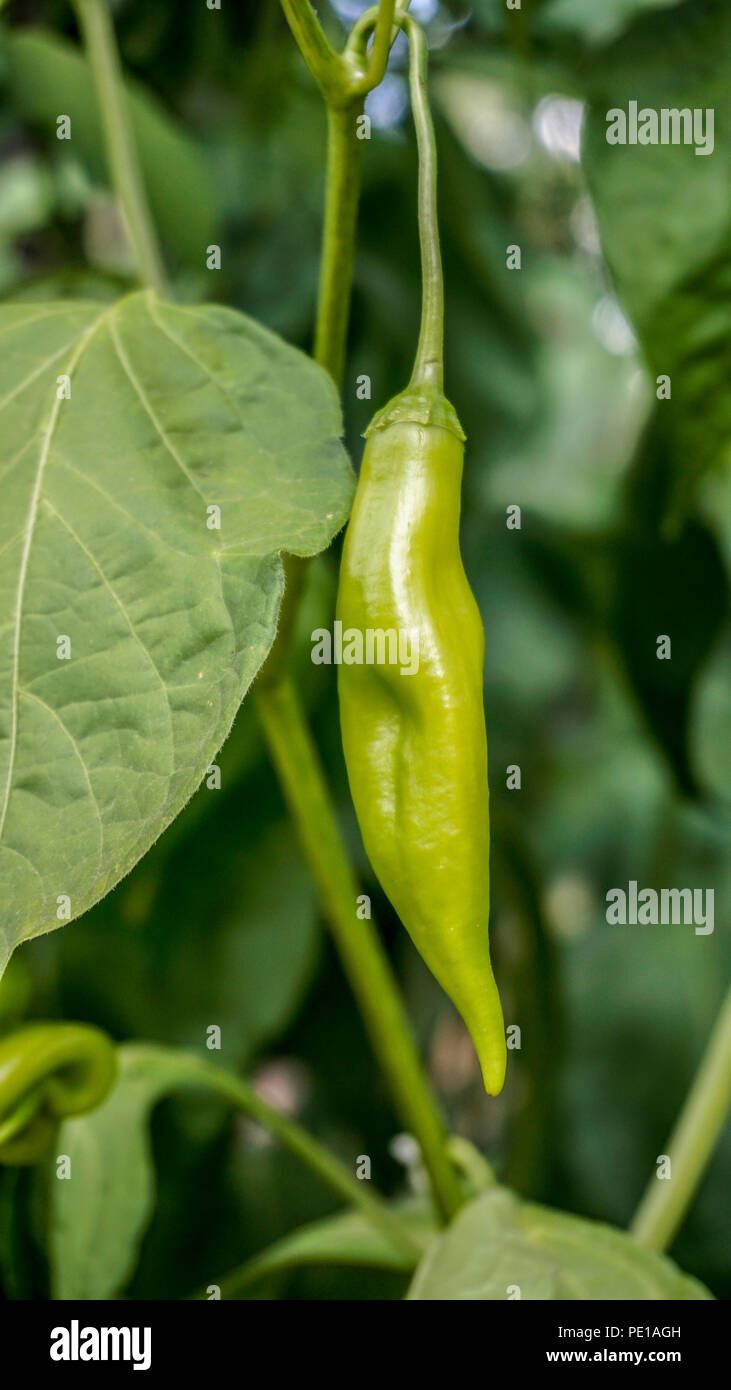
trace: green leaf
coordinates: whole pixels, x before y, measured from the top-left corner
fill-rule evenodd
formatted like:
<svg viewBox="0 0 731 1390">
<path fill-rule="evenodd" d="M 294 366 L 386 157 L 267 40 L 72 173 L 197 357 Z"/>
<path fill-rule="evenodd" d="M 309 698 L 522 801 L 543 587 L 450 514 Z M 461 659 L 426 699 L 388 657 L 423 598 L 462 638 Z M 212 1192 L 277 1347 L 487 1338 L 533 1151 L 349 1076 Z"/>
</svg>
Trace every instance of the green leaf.
<svg viewBox="0 0 731 1390">
<path fill-rule="evenodd" d="M 433 1242 L 417 1270 L 407 1297 L 414 1300 L 447 1300 L 496 1301 L 516 1297 L 516 1285 L 522 1300 L 692 1300 L 712 1297 L 699 1282 L 682 1274 L 669 1259 L 639 1247 L 625 1234 L 610 1227 L 531 1204 L 525 1204 L 504 1188 L 489 1190 L 461 1211 L 448 1231 Z"/>
<path fill-rule="evenodd" d="M 0 172 L 0 237 L 4 240 L 26 235 L 44 226 L 50 217 L 53 204 L 53 184 L 48 169 L 36 155 L 20 155 L 5 162 Z"/>
<path fill-rule="evenodd" d="M 690 798 L 699 796 L 698 778 L 689 756 L 689 710 L 694 688 L 721 631 L 728 611 L 728 584 L 722 551 L 711 529 L 694 517 L 668 536 L 657 527 L 672 474 L 674 451 L 670 420 L 660 407 L 627 477 L 624 501 L 625 521 L 616 543 L 612 599 L 606 624 L 618 644 L 635 693 L 655 737 L 668 758 L 682 793 Z M 672 661 L 657 659 L 657 637 L 668 632 L 672 634 Z"/>
<path fill-rule="evenodd" d="M 691 743 L 703 783 L 721 800 L 728 797 L 728 790 L 731 785 L 731 704 L 728 693 L 731 688 L 731 626 L 727 625 L 725 634 L 704 671 L 702 681 L 694 696 L 690 735 Z"/>
<path fill-rule="evenodd" d="M 24 1014 L 32 997 L 33 983 L 26 961 L 16 955 L 0 980 L 0 1025 L 4 1031 L 9 1024 L 15 1024 Z"/>
<path fill-rule="evenodd" d="M 644 10 L 666 10 L 678 4 L 681 0 L 605 0 L 599 5 L 593 0 L 544 0 L 540 7 L 539 29 L 576 32 L 590 43 L 609 40 L 626 28 L 629 22 Z"/>
<path fill-rule="evenodd" d="M 70 1178 L 52 1183 L 50 1239 L 53 1297 L 57 1299 L 106 1299 L 114 1296 L 123 1286 L 136 1264 L 138 1247 L 154 1208 L 154 1176 L 148 1129 L 150 1111 L 162 1097 L 182 1087 L 200 1084 L 195 1057 L 153 1046 L 132 1044 L 118 1048 L 119 1076 L 109 1098 L 94 1112 L 64 1122 L 59 1131 L 56 1150 L 70 1159 Z"/>
<path fill-rule="evenodd" d="M 28 1300 L 46 1297 L 46 1292 L 43 1286 L 43 1276 L 39 1277 L 39 1270 L 43 1270 L 45 1262 L 42 1252 L 42 1242 L 38 1238 L 38 1228 L 39 1186 L 36 1180 L 37 1170 L 22 1167 L 12 1168 L 0 1168 L 0 1274 L 4 1298 L 15 1300 Z"/>
<path fill-rule="evenodd" d="M 404 1250 L 394 1246 L 382 1232 L 357 1211 L 346 1211 L 333 1216 L 304 1226 L 278 1241 L 227 1277 L 222 1284 L 222 1297 L 236 1297 L 266 1276 L 308 1265 L 369 1267 L 407 1272 L 414 1268 L 414 1262 Z M 394 1207 L 404 1225 L 425 1249 L 435 1234 L 435 1227 L 428 1203 L 421 1199 L 409 1199 Z"/>
<path fill-rule="evenodd" d="M 675 486 L 668 513 L 675 518 L 686 510 L 693 489 L 704 472 L 728 456 L 731 433 L 731 123 L 727 99 L 727 53 L 731 44 L 731 11 L 723 0 L 711 0 L 701 5 L 686 4 L 637 23 L 618 43 L 600 53 L 591 85 L 592 97 L 585 129 L 583 157 L 595 205 L 603 249 L 614 276 L 618 294 L 642 343 L 652 374 L 671 376 L 672 398 L 660 404 L 675 442 Z M 626 113 L 631 99 L 641 108 L 715 111 L 713 152 L 697 154 L 692 144 L 610 145 L 606 141 L 608 111 L 620 107 Z"/>
<path fill-rule="evenodd" d="M 340 442 L 340 411 L 330 378 L 308 358 L 237 312 L 217 307 L 175 308 L 142 291 L 109 306 L 71 302 L 0 307 L 0 391 L 2 511 L 0 518 L 0 957 L 0 971 L 16 945 L 79 915 L 111 889 L 151 845 L 193 793 L 229 731 L 237 707 L 272 644 L 283 581 L 280 550 L 306 556 L 324 548 L 346 519 L 353 477 Z"/>
<path fill-rule="evenodd" d="M 138 83 L 126 79 L 125 84 L 134 136 L 154 220 L 165 243 L 189 264 L 203 268 L 206 245 L 214 238 L 217 221 L 215 187 L 207 169 L 203 149 L 173 121 L 156 97 Z M 71 122 L 71 148 L 81 156 L 91 174 L 103 184 L 107 181 L 104 139 L 90 72 L 84 55 L 74 43 L 40 28 L 5 35 L 3 46 L 9 90 L 15 110 L 29 121 L 42 126 L 55 146 L 57 115 L 69 115 Z"/>
</svg>

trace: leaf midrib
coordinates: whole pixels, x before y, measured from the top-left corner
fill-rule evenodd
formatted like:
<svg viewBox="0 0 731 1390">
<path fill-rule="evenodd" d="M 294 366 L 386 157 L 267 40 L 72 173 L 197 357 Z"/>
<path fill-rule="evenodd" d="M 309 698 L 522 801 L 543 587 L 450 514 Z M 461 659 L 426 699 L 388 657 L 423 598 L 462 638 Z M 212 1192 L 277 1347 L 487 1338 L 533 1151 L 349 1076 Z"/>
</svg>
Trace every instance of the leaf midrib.
<svg viewBox="0 0 731 1390">
<path fill-rule="evenodd" d="M 15 606 L 11 698 L 11 726 L 7 776 L 0 818 L 0 839 L 3 833 L 6 819 L 14 770 L 18 727 L 18 697 L 21 620 L 25 585 L 45 469 L 63 398 L 56 394 L 42 442 L 25 531 L 25 541 L 22 552 Z M 65 373 L 70 379 L 96 330 L 110 313 L 106 307 L 83 333 L 73 352 Z"/>
</svg>

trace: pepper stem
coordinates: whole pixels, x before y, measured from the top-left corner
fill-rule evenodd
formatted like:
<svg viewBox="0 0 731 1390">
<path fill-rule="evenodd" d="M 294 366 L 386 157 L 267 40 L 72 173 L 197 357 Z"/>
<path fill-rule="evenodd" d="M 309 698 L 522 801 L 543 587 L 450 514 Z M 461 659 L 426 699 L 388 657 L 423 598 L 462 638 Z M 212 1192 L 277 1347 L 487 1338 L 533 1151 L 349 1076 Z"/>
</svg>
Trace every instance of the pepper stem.
<svg viewBox="0 0 731 1390">
<path fill-rule="evenodd" d="M 418 153 L 418 216 L 422 279 L 422 306 L 420 330 L 415 359 L 409 386 L 414 388 L 427 386 L 440 394 L 443 389 L 443 336 L 444 302 L 443 277 L 437 215 L 437 158 L 434 128 L 427 94 L 427 75 L 428 53 L 425 32 L 411 16 L 403 15 L 401 22 L 409 40 L 409 86 Z"/>
</svg>

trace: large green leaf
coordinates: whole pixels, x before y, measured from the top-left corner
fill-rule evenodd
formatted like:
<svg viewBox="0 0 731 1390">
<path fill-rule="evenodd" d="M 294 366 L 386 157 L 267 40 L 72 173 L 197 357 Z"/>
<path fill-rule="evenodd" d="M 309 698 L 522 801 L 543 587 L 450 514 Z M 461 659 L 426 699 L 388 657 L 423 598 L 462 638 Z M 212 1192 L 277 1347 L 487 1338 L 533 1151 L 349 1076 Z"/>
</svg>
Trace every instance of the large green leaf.
<svg viewBox="0 0 731 1390">
<path fill-rule="evenodd" d="M 340 441 L 340 411 L 330 379 L 311 360 L 240 314 L 220 307 L 176 308 L 143 291 L 110 306 L 71 302 L 0 307 L 0 391 L 2 512 L 0 521 L 0 972 L 15 946 L 80 914 L 107 892 L 139 859 L 193 793 L 229 730 L 237 707 L 272 643 L 283 582 L 280 550 L 306 556 L 324 548 L 346 519 L 353 478 Z M 71 380 L 70 399 L 63 395 L 63 378 Z"/>
<path fill-rule="evenodd" d="M 699 1282 L 682 1274 L 669 1259 L 641 1248 L 623 1233 L 603 1225 L 535 1205 L 522 1203 L 506 1189 L 496 1188 L 486 1192 L 462 1210 L 448 1231 L 432 1243 L 415 1275 L 407 1297 L 416 1300 L 449 1300 L 498 1301 L 518 1297 L 524 1300 L 692 1300 L 712 1297 Z"/>
<path fill-rule="evenodd" d="M 642 343 L 652 374 L 672 377 L 672 398 L 660 405 L 675 443 L 675 484 L 669 512 L 675 516 L 687 507 L 691 491 L 703 472 L 730 454 L 731 426 L 731 123 L 727 93 L 727 55 L 731 41 L 731 10 L 724 0 L 700 0 L 640 21 L 616 44 L 601 52 L 591 83 L 592 98 L 585 128 L 583 157 L 595 203 L 603 249 L 614 276 L 617 292 Z M 697 154 L 692 144 L 619 145 L 607 144 L 607 113 L 615 107 L 627 112 L 631 99 L 642 108 L 714 111 L 713 152 Z"/>
<path fill-rule="evenodd" d="M 140 84 L 126 78 L 125 87 L 133 131 L 153 215 L 165 243 L 184 261 L 203 270 L 206 246 L 215 238 L 217 219 L 215 186 L 206 165 L 204 152 L 189 135 L 176 125 L 157 98 Z M 7 34 L 3 39 L 4 66 L 14 109 L 31 122 L 42 127 L 54 145 L 58 114 L 67 114 L 71 121 L 70 149 L 81 155 L 89 172 L 100 181 L 107 182 L 105 142 L 89 67 L 81 50 L 65 38 L 39 28 Z"/>
</svg>

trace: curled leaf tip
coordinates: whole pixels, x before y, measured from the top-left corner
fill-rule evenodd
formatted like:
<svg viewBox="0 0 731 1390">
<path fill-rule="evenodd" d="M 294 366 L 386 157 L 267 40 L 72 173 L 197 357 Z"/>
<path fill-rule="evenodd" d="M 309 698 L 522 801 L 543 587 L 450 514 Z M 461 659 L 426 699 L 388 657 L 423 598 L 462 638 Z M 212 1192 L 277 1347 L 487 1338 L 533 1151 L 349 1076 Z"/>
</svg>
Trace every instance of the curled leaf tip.
<svg viewBox="0 0 731 1390">
<path fill-rule="evenodd" d="M 25 1026 L 0 1039 L 0 1163 L 11 1165 L 35 1163 L 46 1156 L 60 1119 L 93 1110 L 105 1099 L 115 1081 L 117 1070 L 116 1050 L 110 1039 L 100 1030 L 92 1026 L 77 1024 L 38 1023 Z"/>
</svg>

